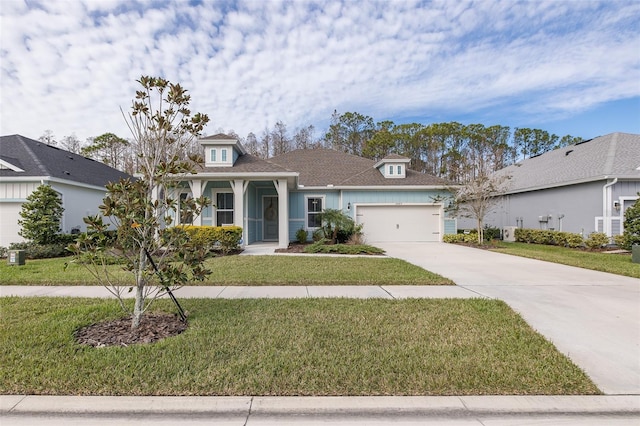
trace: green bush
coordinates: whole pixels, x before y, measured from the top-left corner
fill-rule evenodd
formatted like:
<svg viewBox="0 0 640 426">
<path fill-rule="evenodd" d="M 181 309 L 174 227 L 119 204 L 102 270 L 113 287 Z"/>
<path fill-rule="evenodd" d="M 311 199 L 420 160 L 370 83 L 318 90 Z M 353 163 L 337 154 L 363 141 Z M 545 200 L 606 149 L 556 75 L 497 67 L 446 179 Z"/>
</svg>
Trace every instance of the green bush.
<svg viewBox="0 0 640 426">
<path fill-rule="evenodd" d="M 521 242 L 533 244 L 552 245 L 574 248 L 580 247 L 584 245 L 584 239 L 580 234 L 565 232 L 546 230 L 542 230 L 521 228 L 517 228 L 514 235 L 517 242 Z"/>
<path fill-rule="evenodd" d="M 472 244 L 477 243 L 478 239 L 477 236 L 477 232 L 471 232 L 467 234 L 447 234 L 443 236 L 443 242 L 448 243 L 465 243 Z"/>
<path fill-rule="evenodd" d="M 317 228 L 312 234 L 312 240 L 315 242 L 325 239 L 323 230 L 321 228 Z"/>
<path fill-rule="evenodd" d="M 62 217 L 64 210 L 60 194 L 48 185 L 44 184 L 37 187 L 26 199 L 27 200 L 22 206 L 20 213 L 21 219 L 18 220 L 18 224 L 21 228 L 18 235 L 39 245 L 57 245 Z"/>
<path fill-rule="evenodd" d="M 67 249 L 67 244 L 60 243 L 48 244 L 38 244 L 31 242 L 11 243 L 8 250 L 24 250 L 25 254 L 28 259 L 39 259 L 54 258 L 68 256 L 71 254 Z"/>
<path fill-rule="evenodd" d="M 616 246 L 621 248 L 624 247 L 625 243 L 625 236 L 622 234 L 617 235 L 613 236 L 613 241 Z"/>
<path fill-rule="evenodd" d="M 603 247 L 608 244 L 609 244 L 610 240 L 608 236 L 604 233 L 600 232 L 594 232 L 590 234 L 586 240 L 585 245 L 590 249 L 599 249 Z"/>
<path fill-rule="evenodd" d="M 484 241 L 488 241 L 497 240 L 501 238 L 501 231 L 500 229 L 496 227 L 492 227 L 488 225 L 485 225 L 483 232 L 484 237 Z"/>
<path fill-rule="evenodd" d="M 204 248 L 211 251 L 219 249 L 222 253 L 226 254 L 239 248 L 240 242 L 242 238 L 242 228 L 235 226 L 223 226 L 219 227 L 205 226 L 186 225 L 173 228 L 171 232 L 180 232 L 181 229 L 189 235 L 190 243 L 196 246 Z"/>
<path fill-rule="evenodd" d="M 304 248 L 304 253 L 325 253 L 348 254 L 354 255 L 361 254 L 384 254 L 383 250 L 373 246 L 367 245 L 341 244 L 327 244 L 331 241 L 327 239 L 322 239 Z"/>
<path fill-rule="evenodd" d="M 640 245 L 640 197 L 632 206 L 626 209 L 624 223 L 624 243 L 623 248 L 630 250 L 632 245 Z"/>
<path fill-rule="evenodd" d="M 307 242 L 308 237 L 308 233 L 305 229 L 301 228 L 296 231 L 296 241 L 299 243 L 303 244 Z"/>
</svg>

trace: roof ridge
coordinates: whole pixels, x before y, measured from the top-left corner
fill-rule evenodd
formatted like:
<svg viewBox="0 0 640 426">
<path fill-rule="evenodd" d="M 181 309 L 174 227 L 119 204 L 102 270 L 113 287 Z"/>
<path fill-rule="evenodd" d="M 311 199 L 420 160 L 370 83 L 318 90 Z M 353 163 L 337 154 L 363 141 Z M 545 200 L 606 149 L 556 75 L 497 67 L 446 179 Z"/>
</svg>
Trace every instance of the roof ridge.
<svg viewBox="0 0 640 426">
<path fill-rule="evenodd" d="M 612 173 L 615 158 L 617 149 L 618 132 L 612 134 L 612 136 L 610 140 L 609 147 L 603 170 L 604 175 L 608 175 Z"/>
<path fill-rule="evenodd" d="M 35 154 L 30 145 L 30 142 L 26 141 L 32 141 L 38 143 L 43 143 L 28 138 L 24 139 L 22 135 L 16 134 L 18 139 L 28 152 L 30 154 L 31 158 L 36 164 L 39 170 L 45 174 L 43 175 L 47 175 L 51 174 L 48 168 L 44 165 L 36 154 Z"/>
</svg>

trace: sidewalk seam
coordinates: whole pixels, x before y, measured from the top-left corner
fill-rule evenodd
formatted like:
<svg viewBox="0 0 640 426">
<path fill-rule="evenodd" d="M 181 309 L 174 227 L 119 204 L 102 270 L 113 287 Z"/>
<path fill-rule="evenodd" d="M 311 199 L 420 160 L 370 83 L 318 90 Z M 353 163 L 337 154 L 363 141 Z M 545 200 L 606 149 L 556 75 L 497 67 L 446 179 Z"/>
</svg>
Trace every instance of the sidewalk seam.
<svg viewBox="0 0 640 426">
<path fill-rule="evenodd" d="M 381 289 L 387 293 L 391 298 L 395 300 L 396 298 L 397 297 L 393 297 L 395 296 L 389 292 L 384 286 L 380 285 L 381 286 L 377 286 Z"/>
<path fill-rule="evenodd" d="M 255 396 L 252 396 L 250 400 L 250 402 L 247 415 L 243 426 L 247 426 L 248 425 L 249 419 L 252 413 L 252 407 Z"/>
</svg>

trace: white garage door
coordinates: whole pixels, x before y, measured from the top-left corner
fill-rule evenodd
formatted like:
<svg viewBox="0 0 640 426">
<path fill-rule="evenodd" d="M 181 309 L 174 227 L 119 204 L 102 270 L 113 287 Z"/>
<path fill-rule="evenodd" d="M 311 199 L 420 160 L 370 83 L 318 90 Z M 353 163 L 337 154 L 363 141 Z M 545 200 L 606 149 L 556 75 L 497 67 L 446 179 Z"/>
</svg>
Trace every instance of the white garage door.
<svg viewBox="0 0 640 426">
<path fill-rule="evenodd" d="M 356 209 L 357 223 L 364 224 L 363 231 L 367 242 L 440 242 L 441 223 L 440 206 L 427 205 L 378 205 L 372 206 L 360 205 Z"/>
</svg>

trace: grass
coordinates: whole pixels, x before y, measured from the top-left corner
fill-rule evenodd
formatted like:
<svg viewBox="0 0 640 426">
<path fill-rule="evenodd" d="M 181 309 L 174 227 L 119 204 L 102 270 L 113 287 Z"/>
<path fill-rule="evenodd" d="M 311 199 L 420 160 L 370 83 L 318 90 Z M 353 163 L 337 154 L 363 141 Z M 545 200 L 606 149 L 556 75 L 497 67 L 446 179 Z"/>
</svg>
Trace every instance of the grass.
<svg viewBox="0 0 640 426">
<path fill-rule="evenodd" d="M 229 256 L 207 259 L 206 264 L 212 273 L 205 282 L 197 285 L 249 285 L 253 286 L 272 285 L 452 285 L 450 280 L 398 259 L 379 257 L 329 257 L 301 255 L 299 256 Z M 28 260 L 24 266 L 10 266 L 5 262 L 0 262 L 0 285 L 98 285 L 96 281 L 81 264 L 70 263 L 65 271 L 64 264 L 70 262 L 71 258 Z M 122 270 L 122 266 L 112 265 L 108 268 L 125 284 L 130 284 L 132 275 Z"/>
<path fill-rule="evenodd" d="M 500 242 L 495 250 L 504 253 L 562 264 L 572 266 L 637 278 L 640 278 L 640 264 L 631 263 L 631 254 L 610 254 L 599 252 L 593 252 L 556 246 L 521 243 L 508 243 Z"/>
<path fill-rule="evenodd" d="M 3 319 L 0 325 L 0 394 L 117 395 L 477 395 L 599 394 L 599 390 L 581 370 L 532 329 L 503 302 L 483 299 L 459 300 L 306 299 L 206 300 L 191 299 L 182 301 L 191 315 L 188 328 L 183 334 L 153 344 L 124 347 L 95 348 L 78 345 L 72 337 L 75 330 L 98 321 L 119 318 L 122 314 L 115 302 L 93 299 L 49 298 L 0 298 Z M 158 301 L 154 308 L 172 311 L 168 301 Z"/>
</svg>

